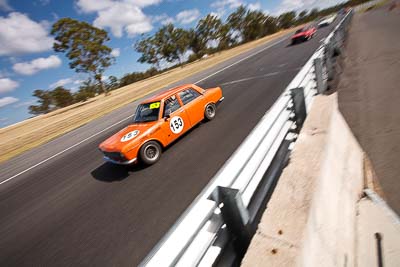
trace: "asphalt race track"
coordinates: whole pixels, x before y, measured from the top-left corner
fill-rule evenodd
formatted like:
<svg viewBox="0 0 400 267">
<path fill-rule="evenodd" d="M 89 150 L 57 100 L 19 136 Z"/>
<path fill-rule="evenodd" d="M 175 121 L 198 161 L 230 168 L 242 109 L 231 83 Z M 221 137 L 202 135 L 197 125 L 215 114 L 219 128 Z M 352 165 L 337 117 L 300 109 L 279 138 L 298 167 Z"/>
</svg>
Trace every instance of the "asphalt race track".
<svg viewBox="0 0 400 267">
<path fill-rule="evenodd" d="M 283 38 L 227 61 L 219 66 L 184 80 L 182 83 L 201 81 L 197 84 L 204 88 L 222 86 L 225 100 L 218 109 L 216 118 L 210 122 L 200 124 L 166 150 L 157 164 L 147 168 L 116 166 L 104 162 L 96 146 L 106 138 L 128 124 L 128 119 L 104 131 L 104 129 L 131 115 L 137 102 L 133 103 L 50 142 L 0 165 L 0 266 L 136 266 L 156 244 L 240 144 L 289 83 L 296 73 L 320 44 L 320 40 L 333 29 L 333 25 L 319 30 L 313 40 L 289 47 L 290 40 Z"/>
</svg>

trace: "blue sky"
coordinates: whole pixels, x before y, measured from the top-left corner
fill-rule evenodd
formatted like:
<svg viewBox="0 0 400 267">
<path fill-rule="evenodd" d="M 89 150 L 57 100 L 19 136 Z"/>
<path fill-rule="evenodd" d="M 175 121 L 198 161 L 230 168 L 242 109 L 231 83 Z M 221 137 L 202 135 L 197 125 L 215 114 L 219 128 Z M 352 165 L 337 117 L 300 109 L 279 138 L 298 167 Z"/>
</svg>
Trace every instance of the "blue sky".
<svg viewBox="0 0 400 267">
<path fill-rule="evenodd" d="M 138 55 L 131 46 L 139 39 L 141 33 L 152 33 L 165 23 L 172 22 L 179 27 L 187 28 L 195 26 L 198 20 L 210 13 L 218 14 L 223 20 L 237 7 L 242 4 L 252 9 L 258 9 L 270 14 L 278 14 L 285 11 L 309 9 L 313 7 L 325 7 L 336 4 L 341 0 L 230 0 L 76 0 L 72 1 L 58 0 L 0 0 L 0 128 L 20 121 L 30 117 L 27 109 L 29 105 L 35 104 L 36 98 L 32 97 L 32 92 L 37 89 L 53 89 L 58 85 L 63 85 L 66 89 L 77 90 L 81 81 L 85 79 L 85 75 L 77 74 L 68 67 L 68 60 L 62 53 L 55 53 L 52 49 L 53 39 L 49 32 L 52 24 L 60 18 L 68 17 L 89 22 L 98 27 L 107 30 L 111 39 L 108 44 L 113 50 L 113 54 L 116 58 L 116 63 L 107 70 L 105 76 L 113 75 L 119 77 L 129 72 L 146 70 L 149 66 L 137 63 Z"/>
</svg>

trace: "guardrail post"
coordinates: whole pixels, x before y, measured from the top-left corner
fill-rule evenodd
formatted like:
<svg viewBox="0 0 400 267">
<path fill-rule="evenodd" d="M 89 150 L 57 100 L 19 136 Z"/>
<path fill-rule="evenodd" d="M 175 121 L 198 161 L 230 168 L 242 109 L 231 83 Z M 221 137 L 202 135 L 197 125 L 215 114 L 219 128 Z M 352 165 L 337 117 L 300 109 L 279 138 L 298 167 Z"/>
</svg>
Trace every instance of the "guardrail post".
<svg viewBox="0 0 400 267">
<path fill-rule="evenodd" d="M 250 243 L 251 237 L 249 227 L 249 216 L 248 212 L 243 203 L 240 195 L 239 190 L 225 187 L 218 186 L 216 189 L 217 197 L 217 201 L 220 207 L 223 219 L 226 225 L 228 230 L 233 237 L 233 246 L 238 257 L 243 257 Z M 224 205 L 220 205 L 221 203 Z"/>
<path fill-rule="evenodd" d="M 327 85 L 324 81 L 323 76 L 323 67 L 322 60 L 321 58 L 317 58 L 315 59 L 314 60 L 314 65 L 316 78 L 317 90 L 318 94 L 322 94 L 326 91 L 327 87 Z"/>
<path fill-rule="evenodd" d="M 334 71 L 333 54 L 334 54 L 332 45 L 332 41 L 331 41 L 325 45 L 325 63 L 327 71 L 327 77 L 328 81 L 329 81 L 333 80 L 334 76 Z"/>
<path fill-rule="evenodd" d="M 333 49 L 333 56 L 335 57 L 339 55 L 340 55 L 341 51 L 341 47 L 342 45 L 341 40 L 342 40 L 340 35 L 341 33 L 341 28 L 338 28 L 336 32 L 335 32 L 333 37 L 334 42 Z"/>
<path fill-rule="evenodd" d="M 300 87 L 299 88 L 295 88 L 290 90 L 293 103 L 293 107 L 295 115 L 296 127 L 299 132 L 301 129 L 307 115 L 306 108 L 304 93 L 304 88 Z"/>
</svg>

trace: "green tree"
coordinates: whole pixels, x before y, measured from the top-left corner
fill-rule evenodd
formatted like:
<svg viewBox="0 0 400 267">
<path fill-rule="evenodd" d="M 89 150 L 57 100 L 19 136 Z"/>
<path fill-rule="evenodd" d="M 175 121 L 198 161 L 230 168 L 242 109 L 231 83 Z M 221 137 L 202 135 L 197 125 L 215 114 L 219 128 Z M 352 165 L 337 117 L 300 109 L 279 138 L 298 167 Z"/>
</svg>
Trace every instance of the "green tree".
<svg viewBox="0 0 400 267">
<path fill-rule="evenodd" d="M 222 50 L 229 48 L 234 42 L 234 41 L 230 33 L 231 31 L 229 25 L 225 24 L 223 24 L 219 29 L 218 36 L 217 38 L 219 42 L 218 45 L 218 49 L 219 51 Z"/>
<path fill-rule="evenodd" d="M 119 84 L 120 87 L 139 81 L 153 76 L 161 72 L 157 69 L 153 67 L 144 72 L 138 72 L 128 73 L 126 74 L 120 79 Z"/>
<path fill-rule="evenodd" d="M 288 12 L 281 14 L 278 18 L 278 24 L 280 28 L 286 29 L 292 27 L 295 23 L 296 16 L 296 12 L 292 11 L 293 12 Z"/>
<path fill-rule="evenodd" d="M 141 63 L 146 63 L 150 64 L 154 66 L 158 69 L 160 68 L 160 64 L 161 56 L 160 54 L 157 46 L 154 37 L 142 37 L 142 39 L 136 43 L 134 47 L 135 51 L 141 54 L 141 55 L 137 61 Z"/>
<path fill-rule="evenodd" d="M 112 49 L 104 43 L 110 40 L 106 31 L 97 28 L 85 22 L 76 20 L 69 18 L 62 18 L 52 25 L 51 35 L 55 35 L 56 42 L 53 45 L 53 51 L 65 53 L 70 61 L 69 66 L 77 72 L 89 73 L 98 83 L 103 92 L 107 93 L 106 89 L 101 78 L 104 72 L 115 60 L 111 55 Z"/>
<path fill-rule="evenodd" d="M 234 37 L 231 38 L 237 43 L 244 41 L 243 32 L 245 25 L 245 21 L 247 10 L 243 5 L 240 5 L 234 12 L 229 15 L 226 22 L 230 29 L 230 31 Z M 239 37 L 235 36 L 235 33 L 239 33 Z"/>
<path fill-rule="evenodd" d="M 157 50 L 161 57 L 168 62 L 173 62 L 177 60 L 179 60 L 179 54 L 178 49 L 175 38 L 174 38 L 176 34 L 175 31 L 176 30 L 173 24 L 169 23 L 169 24 L 165 25 L 158 30 L 155 34 L 154 39 Z"/>
<path fill-rule="evenodd" d="M 241 42 L 247 42 L 264 36 L 275 32 L 278 30 L 277 23 L 276 19 L 272 17 L 266 15 L 262 12 L 257 10 L 248 10 L 245 6 L 240 6 L 232 13 L 228 16 L 227 20 L 227 24 L 232 35 L 234 33 L 239 34 Z"/>
<path fill-rule="evenodd" d="M 182 58 L 185 53 L 188 49 L 190 44 L 190 33 L 185 30 L 181 28 L 176 28 L 171 22 L 158 30 L 153 36 L 143 40 L 138 43 L 136 47 L 136 51 L 142 53 L 142 57 L 138 59 L 148 63 L 152 63 L 153 58 L 158 64 L 162 59 L 171 63 L 177 61 L 182 65 Z"/>
<path fill-rule="evenodd" d="M 80 85 L 78 92 L 76 92 L 73 96 L 74 98 L 74 102 L 82 102 L 97 95 L 99 91 L 99 86 L 92 82 L 93 81 L 89 78 Z"/>
<path fill-rule="evenodd" d="M 50 92 L 45 90 L 42 90 L 38 89 L 33 92 L 33 96 L 37 97 L 39 105 L 32 105 L 28 107 L 29 111 L 29 113 L 36 115 L 47 113 L 53 109 L 55 105 L 52 105 L 52 101 Z"/>
<path fill-rule="evenodd" d="M 264 13 L 260 11 L 254 10 L 256 11 L 249 11 L 251 10 L 247 11 L 245 16 L 243 26 L 241 30 L 242 34 L 244 40 L 242 41 L 247 42 L 262 37 L 264 34 L 264 27 L 265 27 L 264 23 L 266 19 L 266 17 Z"/>
<path fill-rule="evenodd" d="M 278 22 L 277 18 L 270 16 L 266 16 L 266 18 L 264 22 L 264 35 L 269 35 L 275 33 L 279 30 L 278 23 Z"/>
<path fill-rule="evenodd" d="M 304 22 L 305 22 L 306 17 L 308 12 L 307 10 L 305 10 L 301 11 L 298 15 L 298 18 L 297 19 L 299 23 L 300 24 Z"/>
<path fill-rule="evenodd" d="M 176 28 L 173 33 L 172 40 L 175 42 L 177 51 L 178 53 L 178 60 L 180 65 L 182 64 L 182 60 L 184 55 L 189 48 L 190 42 L 190 36 L 189 32 L 181 28 Z"/>
<path fill-rule="evenodd" d="M 107 84 L 107 90 L 111 91 L 112 90 L 119 88 L 119 82 L 117 77 L 111 75 L 111 76 L 108 77 Z"/>
<path fill-rule="evenodd" d="M 198 23 L 196 27 L 196 33 L 199 37 L 199 41 L 200 41 L 204 51 L 208 50 L 207 49 L 207 47 L 210 41 L 219 39 L 221 32 L 222 23 L 220 19 L 216 16 L 208 14 L 207 16 L 201 19 Z"/>
<path fill-rule="evenodd" d="M 243 27 L 244 27 L 247 10 L 243 5 L 240 5 L 235 11 L 229 15 L 227 19 L 227 23 L 232 30 L 236 30 L 237 31 L 242 32 Z"/>
<path fill-rule="evenodd" d="M 307 20 L 310 21 L 314 20 L 318 17 L 319 13 L 319 12 L 318 8 L 313 8 L 309 13 L 307 17 Z"/>
<path fill-rule="evenodd" d="M 74 103 L 74 98 L 71 93 L 70 90 L 63 88 L 65 87 L 60 86 L 49 92 L 50 94 L 51 100 L 55 107 L 60 108 L 65 107 Z"/>
<path fill-rule="evenodd" d="M 191 57 L 194 59 L 195 58 L 201 58 L 204 54 L 204 46 L 200 39 L 201 38 L 197 35 L 195 30 L 194 29 L 190 29 L 188 33 L 189 43 L 189 47 L 192 51 L 194 54 L 195 55 Z"/>
</svg>

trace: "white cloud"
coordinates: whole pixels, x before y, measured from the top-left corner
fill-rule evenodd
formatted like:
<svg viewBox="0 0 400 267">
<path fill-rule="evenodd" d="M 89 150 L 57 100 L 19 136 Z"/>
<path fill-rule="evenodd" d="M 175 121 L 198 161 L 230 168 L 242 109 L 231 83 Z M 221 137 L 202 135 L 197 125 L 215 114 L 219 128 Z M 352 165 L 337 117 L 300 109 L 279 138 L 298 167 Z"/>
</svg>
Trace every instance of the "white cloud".
<svg viewBox="0 0 400 267">
<path fill-rule="evenodd" d="M 192 9 L 190 10 L 185 10 L 180 12 L 176 15 L 176 19 L 179 23 L 184 24 L 188 24 L 198 19 L 200 16 L 201 15 L 199 10 L 197 9 Z"/>
<path fill-rule="evenodd" d="M 84 82 L 84 80 L 75 80 L 73 83 L 73 84 L 78 85 Z"/>
<path fill-rule="evenodd" d="M 174 23 L 175 21 L 175 19 L 171 17 L 170 17 L 166 14 L 165 13 L 160 15 L 155 16 L 154 15 L 151 19 L 153 23 L 158 23 L 159 21 L 162 25 L 166 25 L 170 23 Z"/>
<path fill-rule="evenodd" d="M 54 83 L 50 84 L 49 88 L 55 88 L 61 86 L 65 86 L 65 85 L 73 83 L 75 81 L 71 78 L 64 78 L 66 79 L 61 79 L 57 81 Z"/>
<path fill-rule="evenodd" d="M 233 9 L 239 7 L 239 6 L 244 4 L 242 0 L 217 0 L 211 4 L 211 7 L 218 9 Z"/>
<path fill-rule="evenodd" d="M 0 0 L 0 10 L 7 11 L 5 12 L 11 11 L 14 9 L 9 5 L 7 0 Z"/>
<path fill-rule="evenodd" d="M 68 85 L 68 89 L 70 89 L 72 93 L 78 91 L 79 87 L 80 84 L 84 82 L 84 80 L 80 79 L 78 78 L 80 77 L 76 77 L 74 78 L 67 78 L 61 79 L 49 85 L 49 89 L 54 89 L 60 86 L 64 86 Z"/>
<path fill-rule="evenodd" d="M 120 49 L 119 48 L 115 48 L 111 51 L 111 55 L 114 57 L 119 57 L 120 55 Z"/>
<path fill-rule="evenodd" d="M 36 100 L 28 100 L 30 101 L 26 101 L 18 103 L 12 106 L 15 108 L 26 107 L 32 105 L 36 103 Z"/>
<path fill-rule="evenodd" d="M 121 37 L 125 33 L 132 37 L 138 34 L 145 33 L 151 31 L 153 27 L 151 23 L 151 19 L 143 13 L 142 9 L 143 7 L 160 3 L 163 0 L 78 0 L 76 5 L 81 12 L 88 13 L 97 12 L 97 16 L 93 23 L 95 27 L 104 28 L 109 28 L 114 36 Z"/>
<path fill-rule="evenodd" d="M 221 14 L 217 12 L 210 12 L 209 14 L 212 16 L 214 16 L 220 19 L 221 19 L 222 14 Z"/>
<path fill-rule="evenodd" d="M 0 93 L 3 93 L 12 91 L 18 87 L 19 85 L 19 83 L 8 78 L 0 78 Z"/>
<path fill-rule="evenodd" d="M 103 10 L 111 8 L 113 5 L 121 3 L 125 3 L 131 5 L 139 7 L 144 7 L 157 4 L 161 2 L 163 0 L 78 0 L 76 4 L 79 10 L 80 11 L 84 13 L 89 13 Z"/>
<path fill-rule="evenodd" d="M 158 4 L 163 1 L 161 0 L 126 0 L 126 2 L 131 3 L 135 5 L 140 7 L 144 7 L 152 5 Z"/>
<path fill-rule="evenodd" d="M 24 14 L 16 12 L 12 12 L 6 17 L 0 17 L 0 55 L 8 55 L 39 52 L 46 51 L 52 48 L 53 40 L 52 38 L 48 36 L 48 32 L 43 24 L 34 21 Z"/>
<path fill-rule="evenodd" d="M 105 28 L 110 28 L 112 33 L 117 37 L 122 37 L 124 30 L 130 36 L 134 36 L 135 34 L 139 34 L 148 32 L 152 30 L 151 20 L 145 15 L 139 7 L 130 4 L 124 3 L 115 3 L 112 7 L 98 12 L 98 17 L 95 19 L 94 24 L 96 27 Z"/>
<path fill-rule="evenodd" d="M 45 6 L 49 4 L 50 2 L 50 0 L 39 0 L 40 4 L 43 6 Z"/>
<path fill-rule="evenodd" d="M 244 5 L 244 2 L 241 0 L 218 0 L 210 4 L 210 6 L 214 9 L 215 9 L 214 13 L 219 15 L 217 16 L 221 18 L 226 14 L 227 11 L 237 8 L 241 5 Z"/>
<path fill-rule="evenodd" d="M 261 3 L 259 2 L 255 2 L 257 3 L 252 3 L 248 4 L 248 9 L 252 11 L 259 10 L 261 10 Z"/>
<path fill-rule="evenodd" d="M 14 97 L 2 97 L 4 98 L 0 98 L 0 108 L 1 108 L 7 105 L 12 104 L 18 101 L 19 101 L 19 99 Z"/>
<path fill-rule="evenodd" d="M 113 1 L 107 0 L 78 0 L 76 3 L 77 6 L 80 12 L 89 13 L 98 11 L 109 8 L 113 5 Z"/>
<path fill-rule="evenodd" d="M 311 3 L 317 1 L 315 0 L 283 0 L 279 6 L 278 9 L 280 12 L 284 12 L 301 9 L 302 8 L 310 4 L 313 4 Z"/>
<path fill-rule="evenodd" d="M 33 60 L 29 62 L 25 62 L 17 63 L 13 65 L 13 70 L 18 73 L 24 75 L 32 75 L 42 70 L 46 69 L 55 68 L 59 67 L 62 63 L 61 59 L 58 56 L 52 55 L 47 58 L 38 58 Z"/>
<path fill-rule="evenodd" d="M 292 11 L 298 11 L 308 9 L 317 8 L 321 8 L 319 9 L 325 8 L 336 5 L 340 3 L 345 2 L 345 0 L 327 0 L 323 1 L 315 0 L 282 0 L 280 5 L 277 8 L 274 13 L 278 15 L 285 12 Z"/>
</svg>

